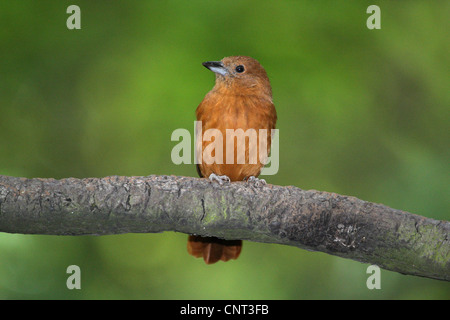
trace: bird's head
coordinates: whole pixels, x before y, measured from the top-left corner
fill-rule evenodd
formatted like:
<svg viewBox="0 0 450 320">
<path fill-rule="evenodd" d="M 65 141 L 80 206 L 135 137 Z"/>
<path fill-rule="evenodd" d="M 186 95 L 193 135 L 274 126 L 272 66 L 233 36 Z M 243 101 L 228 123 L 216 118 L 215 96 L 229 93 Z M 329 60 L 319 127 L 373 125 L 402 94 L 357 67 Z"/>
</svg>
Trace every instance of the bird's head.
<svg viewBox="0 0 450 320">
<path fill-rule="evenodd" d="M 212 61 L 204 62 L 203 65 L 204 66 L 216 74 L 216 84 L 215 88 L 218 90 L 239 90 L 235 93 L 246 94 L 253 94 L 257 92 L 271 96 L 271 88 L 269 80 L 265 70 L 258 61 L 250 57 L 244 56 L 232 56 L 223 58 L 221 61 Z"/>
</svg>

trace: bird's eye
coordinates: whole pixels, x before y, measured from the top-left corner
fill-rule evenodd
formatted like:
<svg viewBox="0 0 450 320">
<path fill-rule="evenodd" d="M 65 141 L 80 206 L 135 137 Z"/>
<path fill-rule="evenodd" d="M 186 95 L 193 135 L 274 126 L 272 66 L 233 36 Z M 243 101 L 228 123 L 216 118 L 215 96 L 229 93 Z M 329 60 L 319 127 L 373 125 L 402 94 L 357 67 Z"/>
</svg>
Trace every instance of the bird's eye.
<svg viewBox="0 0 450 320">
<path fill-rule="evenodd" d="M 241 73 L 245 71 L 243 70 L 245 70 L 243 65 L 239 65 L 235 68 L 236 72 Z"/>
</svg>

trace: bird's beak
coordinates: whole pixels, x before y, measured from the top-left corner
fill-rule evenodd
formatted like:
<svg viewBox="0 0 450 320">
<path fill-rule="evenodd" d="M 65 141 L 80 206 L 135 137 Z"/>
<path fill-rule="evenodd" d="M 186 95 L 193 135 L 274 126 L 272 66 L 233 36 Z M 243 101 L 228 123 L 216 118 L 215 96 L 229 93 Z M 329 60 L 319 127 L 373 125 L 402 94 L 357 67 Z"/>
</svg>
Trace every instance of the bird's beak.
<svg viewBox="0 0 450 320">
<path fill-rule="evenodd" d="M 221 75 L 225 76 L 228 72 L 224 65 L 221 61 L 210 61 L 202 63 L 203 65 L 204 66 L 215 73 L 221 74 Z"/>
</svg>

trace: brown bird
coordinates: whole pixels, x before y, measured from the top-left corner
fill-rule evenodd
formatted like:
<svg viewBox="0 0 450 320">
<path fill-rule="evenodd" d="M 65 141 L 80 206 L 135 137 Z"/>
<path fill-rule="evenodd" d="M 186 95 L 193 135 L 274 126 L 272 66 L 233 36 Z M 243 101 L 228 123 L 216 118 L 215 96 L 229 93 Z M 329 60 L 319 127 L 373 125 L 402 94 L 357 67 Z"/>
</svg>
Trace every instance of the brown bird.
<svg viewBox="0 0 450 320">
<path fill-rule="evenodd" d="M 268 148 L 264 152 L 267 156 L 270 152 L 271 140 L 271 129 L 275 128 L 277 117 L 275 108 L 272 101 L 272 92 L 270 83 L 266 72 L 257 60 L 246 56 L 230 56 L 218 61 L 203 62 L 204 66 L 216 74 L 215 87 L 207 94 L 196 110 L 197 121 L 201 121 L 202 134 L 209 129 L 217 129 L 223 136 L 223 150 L 222 158 L 215 148 L 211 153 L 212 158 L 216 156 L 215 162 L 208 164 L 206 160 L 196 165 L 200 177 L 206 177 L 221 184 L 225 182 L 245 180 L 258 185 L 266 182 L 257 178 L 263 168 L 265 159 L 262 158 L 259 148 Z M 220 260 L 225 261 L 238 258 L 242 247 L 242 240 L 225 240 L 213 237 L 205 237 L 190 235 L 188 239 L 188 252 L 195 257 L 203 257 L 206 264 L 211 264 Z M 242 129 L 245 133 L 249 129 L 254 129 L 258 133 L 261 128 L 267 130 L 267 143 L 264 143 L 265 137 L 261 136 L 261 145 L 259 134 L 255 140 L 245 136 L 245 161 L 238 157 L 238 142 L 234 143 L 234 136 L 227 140 L 227 129 Z M 197 136 L 198 150 L 203 153 L 208 145 L 214 141 Z M 258 158 L 252 160 L 252 152 L 257 151 Z M 226 147 L 231 142 L 235 145 Z"/>
</svg>

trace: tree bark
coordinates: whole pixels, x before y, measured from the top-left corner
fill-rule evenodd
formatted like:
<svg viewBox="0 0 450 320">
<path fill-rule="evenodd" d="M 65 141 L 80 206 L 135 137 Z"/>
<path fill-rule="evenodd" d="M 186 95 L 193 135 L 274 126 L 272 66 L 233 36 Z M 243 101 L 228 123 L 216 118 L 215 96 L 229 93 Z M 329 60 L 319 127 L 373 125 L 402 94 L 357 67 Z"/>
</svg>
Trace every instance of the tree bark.
<svg viewBox="0 0 450 320">
<path fill-rule="evenodd" d="M 0 232 L 31 234 L 64 235 L 98 235 L 132 233 L 150 233 L 171 231 L 230 239 L 238 239 L 295 246 L 308 250 L 317 251 L 376 265 L 382 268 L 406 274 L 450 281 L 450 222 L 431 219 L 361 200 L 354 197 L 312 190 L 307 191 L 291 186 L 266 185 L 258 188 L 246 182 L 235 182 L 221 186 L 206 179 L 155 175 L 146 177 L 113 177 L 79 179 L 71 178 L 59 180 L 51 179 L 31 179 L 0 176 Z"/>
</svg>

